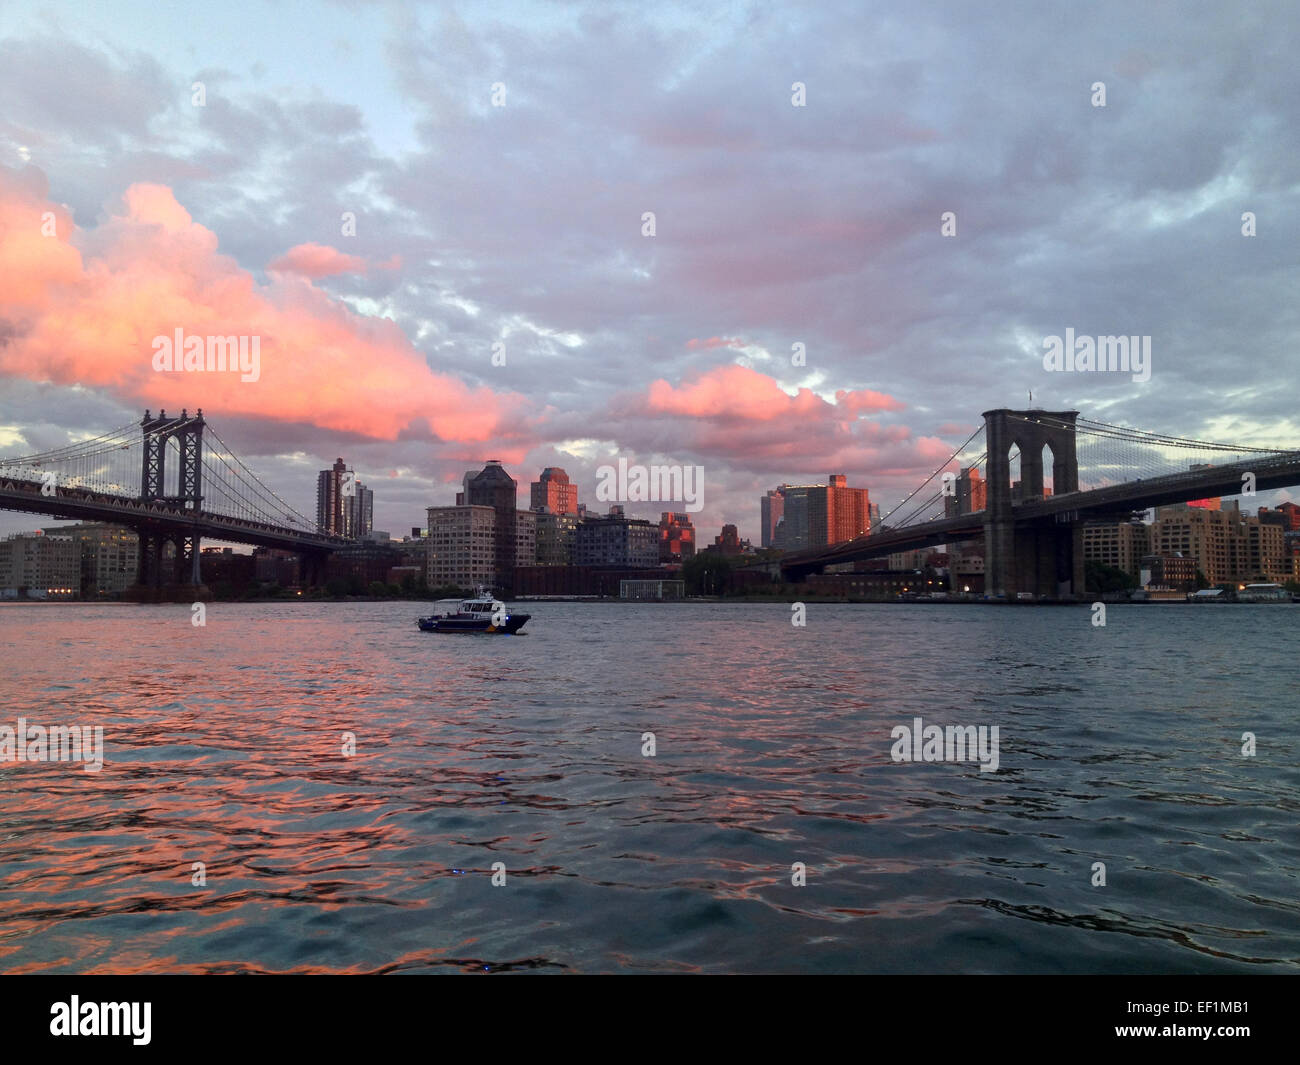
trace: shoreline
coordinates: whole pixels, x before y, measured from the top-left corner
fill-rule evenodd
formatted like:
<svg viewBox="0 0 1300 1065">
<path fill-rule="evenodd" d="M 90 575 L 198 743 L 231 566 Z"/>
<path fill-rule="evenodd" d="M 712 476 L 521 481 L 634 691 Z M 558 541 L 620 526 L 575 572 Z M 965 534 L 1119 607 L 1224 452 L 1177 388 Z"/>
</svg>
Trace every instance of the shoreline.
<svg viewBox="0 0 1300 1065">
<path fill-rule="evenodd" d="M 1096 603 L 1123 606 L 1274 606 L 1299 605 L 1289 599 L 1250 601 L 1221 601 L 1197 602 L 1184 599 L 1115 599 L 1041 600 L 1027 601 L 957 597 L 941 599 L 894 599 L 816 596 L 784 598 L 773 596 L 700 596 L 675 599 L 622 599 L 618 597 L 571 596 L 524 597 L 504 599 L 504 602 L 526 604 L 569 603 L 625 605 L 646 604 L 669 606 L 680 604 L 744 604 L 767 603 L 789 606 L 798 603 L 857 605 L 1033 607 L 1090 607 Z M 435 599 L 350 596 L 346 597 L 258 597 L 225 600 L 180 598 L 164 600 L 107 599 L 24 599 L 0 600 L 0 606 L 191 606 L 198 601 L 210 606 L 253 604 L 295 604 L 404 603 L 430 605 L 441 600 Z"/>
</svg>

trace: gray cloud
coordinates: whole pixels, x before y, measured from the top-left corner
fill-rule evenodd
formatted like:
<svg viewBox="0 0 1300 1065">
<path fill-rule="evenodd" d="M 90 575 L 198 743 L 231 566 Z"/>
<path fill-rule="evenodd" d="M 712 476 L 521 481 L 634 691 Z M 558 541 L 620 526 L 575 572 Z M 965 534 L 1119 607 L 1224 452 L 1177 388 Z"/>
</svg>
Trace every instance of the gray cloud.
<svg viewBox="0 0 1300 1065">
<path fill-rule="evenodd" d="M 982 409 L 1026 401 L 1105 414 L 1105 420 L 1198 436 L 1222 416 L 1253 441 L 1295 431 L 1297 228 L 1297 13 L 1288 5 L 1097 4 L 1085 10 L 1031 3 L 924 11 L 902 2 L 865 10 L 851 2 L 658 15 L 594 4 L 536 26 L 413 7 L 381 23 L 396 108 L 411 116 L 414 150 L 385 155 L 370 132 L 380 117 L 346 98 L 270 91 L 228 65 L 208 70 L 209 106 L 189 107 L 190 73 L 168 56 L 46 37 L 0 41 L 0 161 L 25 143 L 85 226 L 132 181 L 164 182 L 242 265 L 255 272 L 296 243 L 321 242 L 378 263 L 400 255 L 402 269 L 328 278 L 318 283 L 360 310 L 391 315 L 437 370 L 533 398 L 542 441 L 512 471 L 525 483 L 549 462 L 589 476 L 597 463 L 558 452 L 562 440 L 584 437 L 706 464 L 713 485 L 706 517 L 757 537 L 757 489 L 781 480 L 823 477 L 842 456 L 864 463 L 845 471 L 888 507 L 932 469 L 914 441 L 938 434 L 955 446 Z M 686 347 L 707 336 L 737 337 L 774 357 L 744 356 L 787 388 L 875 389 L 897 397 L 907 409 L 869 416 L 857 441 L 828 424 L 758 423 L 724 430 L 696 419 L 649 417 L 638 401 L 653 380 L 680 381 L 736 359 L 736 350 Z M 350 442 L 305 426 L 239 424 L 244 442 L 281 495 L 308 500 L 293 451 L 410 472 L 392 483 L 374 476 L 380 524 L 403 530 L 472 461 L 430 441 Z M 1030 340 L 1065 330 L 1152 335 L 1156 372 L 1145 386 L 1116 375 L 1047 375 Z M 6 388 L 0 415 L 9 424 L 39 421 L 31 390 Z M 941 212 L 957 212 L 958 237 L 939 236 Z M 356 238 L 338 235 L 342 211 L 358 213 Z M 808 107 L 791 107 L 791 82 L 807 83 Z M 1240 214 L 1257 213 L 1259 236 L 1242 238 Z M 789 366 L 792 342 L 807 344 L 808 367 Z M 505 338 L 507 366 L 490 365 L 491 343 Z M 658 235 L 641 236 L 641 212 L 656 211 Z M 1106 82 L 1107 107 L 1090 106 L 1092 82 Z M 507 106 L 491 107 L 490 85 L 506 84 Z"/>
</svg>

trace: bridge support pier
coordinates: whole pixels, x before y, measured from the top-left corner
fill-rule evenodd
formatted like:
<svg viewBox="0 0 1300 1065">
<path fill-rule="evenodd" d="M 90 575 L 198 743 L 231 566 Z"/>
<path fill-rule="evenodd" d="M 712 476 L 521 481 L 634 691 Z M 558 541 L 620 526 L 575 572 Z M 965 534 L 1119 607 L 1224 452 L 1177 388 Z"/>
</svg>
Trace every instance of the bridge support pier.
<svg viewBox="0 0 1300 1065">
<path fill-rule="evenodd" d="M 141 529 L 138 534 L 138 584 L 147 588 L 156 589 L 162 585 L 163 539 L 161 535 Z"/>
<path fill-rule="evenodd" d="M 1014 516 L 1009 453 L 1014 446 L 1020 451 L 1020 503 L 1044 497 L 1043 448 L 1050 448 L 1053 460 L 1053 490 L 1056 495 L 1078 491 L 1078 471 L 1074 424 L 1079 412 L 1016 411 L 1001 409 L 984 412 L 987 442 L 986 573 L 986 593 L 1014 599 L 1019 592 L 1029 592 L 1040 598 L 1070 598 L 1084 596 L 1082 530 L 1076 514 L 1063 514 L 1049 522 L 1017 522 Z"/>
<path fill-rule="evenodd" d="M 202 502 L 202 437 L 205 423 L 201 408 L 193 418 L 184 410 L 179 418 L 168 418 L 162 409 L 156 419 L 147 410 L 141 422 L 143 438 L 143 458 L 140 500 L 146 501 L 160 500 L 184 505 L 197 523 Z M 193 532 L 138 528 L 139 551 L 138 584 L 155 592 L 167 583 L 201 589 L 200 538 L 196 525 Z M 168 442 L 176 439 L 180 462 L 177 475 L 177 495 L 166 495 L 166 465 Z M 167 543 L 173 544 L 173 554 L 169 564 L 166 555 Z"/>
<path fill-rule="evenodd" d="M 1013 597 L 1019 582 L 1013 576 L 1017 554 L 1015 539 L 1015 524 L 1011 519 L 985 522 L 985 591 L 987 595 Z"/>
<path fill-rule="evenodd" d="M 195 534 L 179 536 L 175 539 L 177 554 L 176 583 L 200 586 L 201 582 L 200 564 L 200 537 Z"/>
<path fill-rule="evenodd" d="M 1001 594 L 1012 600 L 1020 592 L 1030 593 L 1039 598 L 1065 599 L 1081 597 L 1084 593 L 1082 526 L 1076 523 L 1024 524 L 1003 522 L 986 524 L 986 592 L 991 595 Z"/>
</svg>

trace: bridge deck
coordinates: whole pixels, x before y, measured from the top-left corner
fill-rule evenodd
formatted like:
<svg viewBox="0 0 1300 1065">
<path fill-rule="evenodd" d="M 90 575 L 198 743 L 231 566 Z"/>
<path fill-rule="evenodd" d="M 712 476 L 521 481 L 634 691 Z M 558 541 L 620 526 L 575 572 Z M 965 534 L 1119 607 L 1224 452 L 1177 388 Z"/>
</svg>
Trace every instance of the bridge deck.
<svg viewBox="0 0 1300 1065">
<path fill-rule="evenodd" d="M 1056 521 L 1065 518 L 1071 521 L 1093 520 L 1164 505 L 1215 496 L 1241 494 L 1244 474 L 1252 474 L 1257 492 L 1300 484 L 1300 453 L 1294 452 L 1189 472 L 1057 495 L 1012 506 L 1011 517 L 1014 522 Z M 937 519 L 895 529 L 885 528 L 870 535 L 825 548 L 784 555 L 778 562 L 784 572 L 809 572 L 833 564 L 865 560 L 953 541 L 983 537 L 985 512 L 981 511 L 953 518 Z"/>
<path fill-rule="evenodd" d="M 145 500 L 80 488 L 57 487 L 53 496 L 42 493 L 43 485 L 40 481 L 0 478 L 0 508 L 78 520 L 107 522 L 134 527 L 147 527 L 164 533 L 198 535 L 203 538 L 290 550 L 334 550 L 354 542 L 345 538 L 202 511 L 195 511 L 168 500 Z"/>
</svg>

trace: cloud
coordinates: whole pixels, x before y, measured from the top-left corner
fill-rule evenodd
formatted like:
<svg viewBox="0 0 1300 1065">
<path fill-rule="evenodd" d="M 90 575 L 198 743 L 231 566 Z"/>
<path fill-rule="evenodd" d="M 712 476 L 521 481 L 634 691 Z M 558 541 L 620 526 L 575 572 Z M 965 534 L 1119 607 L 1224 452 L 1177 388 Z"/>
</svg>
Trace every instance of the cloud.
<svg viewBox="0 0 1300 1065">
<path fill-rule="evenodd" d="M 32 380 L 105 389 L 132 406 L 205 407 L 237 416 L 306 423 L 371 438 L 393 440 L 403 433 L 469 443 L 520 444 L 527 402 L 519 395 L 470 386 L 450 374 L 435 373 L 395 322 L 360 315 L 301 276 L 274 274 L 265 286 L 218 249 L 217 235 L 195 222 L 166 185 L 132 184 L 104 223 L 92 230 L 76 228 L 67 212 L 48 201 L 44 178 L 31 167 L 20 174 L 0 167 L 0 315 L 10 339 L 0 350 L 0 373 Z M 178 327 L 191 336 L 259 336 L 262 372 L 256 382 L 242 381 L 237 373 L 157 373 L 152 366 L 153 337 L 171 336 Z M 47 211 L 56 218 L 55 236 L 41 235 Z"/>
<path fill-rule="evenodd" d="M 908 426 L 868 420 L 865 414 L 903 410 L 905 405 L 890 395 L 871 390 L 840 390 L 832 403 L 805 386 L 790 394 L 772 377 L 744 366 L 729 364 L 698 373 L 676 385 L 662 378 L 651 383 L 645 393 L 615 402 L 611 407 L 621 426 L 618 437 L 627 446 L 642 452 L 664 451 L 708 461 L 715 471 L 721 463 L 735 469 L 778 476 L 825 476 L 826 471 L 850 472 L 860 485 L 864 479 L 884 475 L 922 476 L 951 453 L 951 446 L 933 437 L 917 437 Z"/>
<path fill-rule="evenodd" d="M 1207 420 L 1227 416 L 1240 443 L 1298 445 L 1287 377 L 1300 317 L 1293 292 L 1300 71 L 1293 58 L 1297 13 L 1277 3 L 1174 21 L 1161 8 L 1102 2 L 1084 14 L 1020 3 L 1011 22 L 978 10 L 926 14 L 900 0 L 730 7 L 715 14 L 599 6 L 448 13 L 406 4 L 377 19 L 362 5 L 326 5 L 308 27 L 282 5 L 233 7 L 202 54 L 187 54 L 163 19 L 90 26 L 69 0 L 44 0 L 59 22 L 19 18 L 0 46 L 0 164 L 31 159 L 53 177 L 60 238 L 37 246 L 29 217 L 0 234 L 3 261 L 0 352 L 44 341 L 33 377 L 85 384 L 83 391 L 15 380 L 0 398 L 0 424 L 78 426 L 84 399 L 135 404 L 158 388 L 115 349 L 148 350 L 152 292 L 113 285 L 116 254 L 138 281 L 157 242 L 171 255 L 189 227 L 148 237 L 124 207 L 97 214 L 134 185 L 162 186 L 212 243 L 193 248 L 196 320 L 240 296 L 268 337 L 261 390 L 286 356 L 271 360 L 270 327 L 304 322 L 297 377 L 276 387 L 302 405 L 252 402 L 253 385 L 220 399 L 244 410 L 238 430 L 272 456 L 334 457 L 342 426 L 399 436 L 354 447 L 376 467 L 454 477 L 490 453 L 510 458 L 523 481 L 567 440 L 709 461 L 711 495 L 753 536 L 759 486 L 846 469 L 881 498 L 901 498 L 931 471 L 938 437 L 955 447 L 989 408 L 1033 402 L 1181 435 L 1213 438 Z M 1153 335 L 1156 372 L 1145 386 L 1118 375 L 1050 375 L 1019 340 L 1064 330 Z M 275 44 L 295 30 L 349 40 L 355 52 L 305 70 Z M 90 345 L 111 375 L 72 373 L 52 335 Z M 410 389 L 359 388 L 362 367 L 403 367 L 414 361 Z M 710 350 L 779 376 L 701 375 Z M 430 447 L 425 410 L 444 434 L 498 426 L 491 448 L 468 438 Z M 186 313 L 186 289 L 151 278 L 170 319 Z M 124 332 L 121 314 L 91 315 L 108 293 L 144 324 Z M 498 77 L 510 87 L 507 107 L 491 107 L 488 89 Z M 940 211 L 959 215 L 957 237 L 940 236 Z M 1258 213 L 1259 237 L 1241 237 L 1243 210 Z M 790 83 L 807 82 L 808 107 L 791 107 Z M 1108 107 L 1089 105 L 1093 81 L 1107 81 Z M 207 82 L 207 107 L 189 104 L 193 79 Z M 357 236 L 339 239 L 342 213 L 356 212 Z M 804 377 L 788 365 L 793 344 L 806 348 Z M 644 210 L 656 211 L 658 236 L 640 235 Z M 495 341 L 506 341 L 508 365 L 490 363 Z M 409 526 L 405 499 L 384 521 Z M 194 394 L 169 382 L 168 404 Z M 303 475 L 284 457 L 286 482 Z"/>
<path fill-rule="evenodd" d="M 711 337 L 703 340 L 694 338 L 687 342 L 686 347 L 691 350 L 705 350 L 728 347 L 733 348 L 743 348 L 745 344 L 744 340 L 718 337 Z"/>
<path fill-rule="evenodd" d="M 305 243 L 297 245 L 268 264 L 267 270 L 272 272 L 297 274 L 310 279 L 316 279 L 343 274 L 366 274 L 371 268 L 386 269 L 399 269 L 401 264 L 400 256 L 395 256 L 386 263 L 372 264 L 363 257 L 343 253 L 332 247 L 314 243 Z"/>
<path fill-rule="evenodd" d="M 905 409 L 905 405 L 893 397 L 874 390 L 864 389 L 860 390 L 840 390 L 835 393 L 836 407 L 858 414 L 865 412 L 888 411 L 897 411 Z"/>
<path fill-rule="evenodd" d="M 851 421 L 864 411 L 902 410 L 904 405 L 892 397 L 871 390 L 837 391 L 834 405 L 807 388 L 799 388 L 793 396 L 784 390 L 774 378 L 752 369 L 737 365 L 726 365 L 704 372 L 677 387 L 662 379 L 651 382 L 646 397 L 646 407 L 649 412 L 719 420 L 725 422 L 748 421 L 765 423 L 780 419 L 844 422 Z"/>
</svg>

